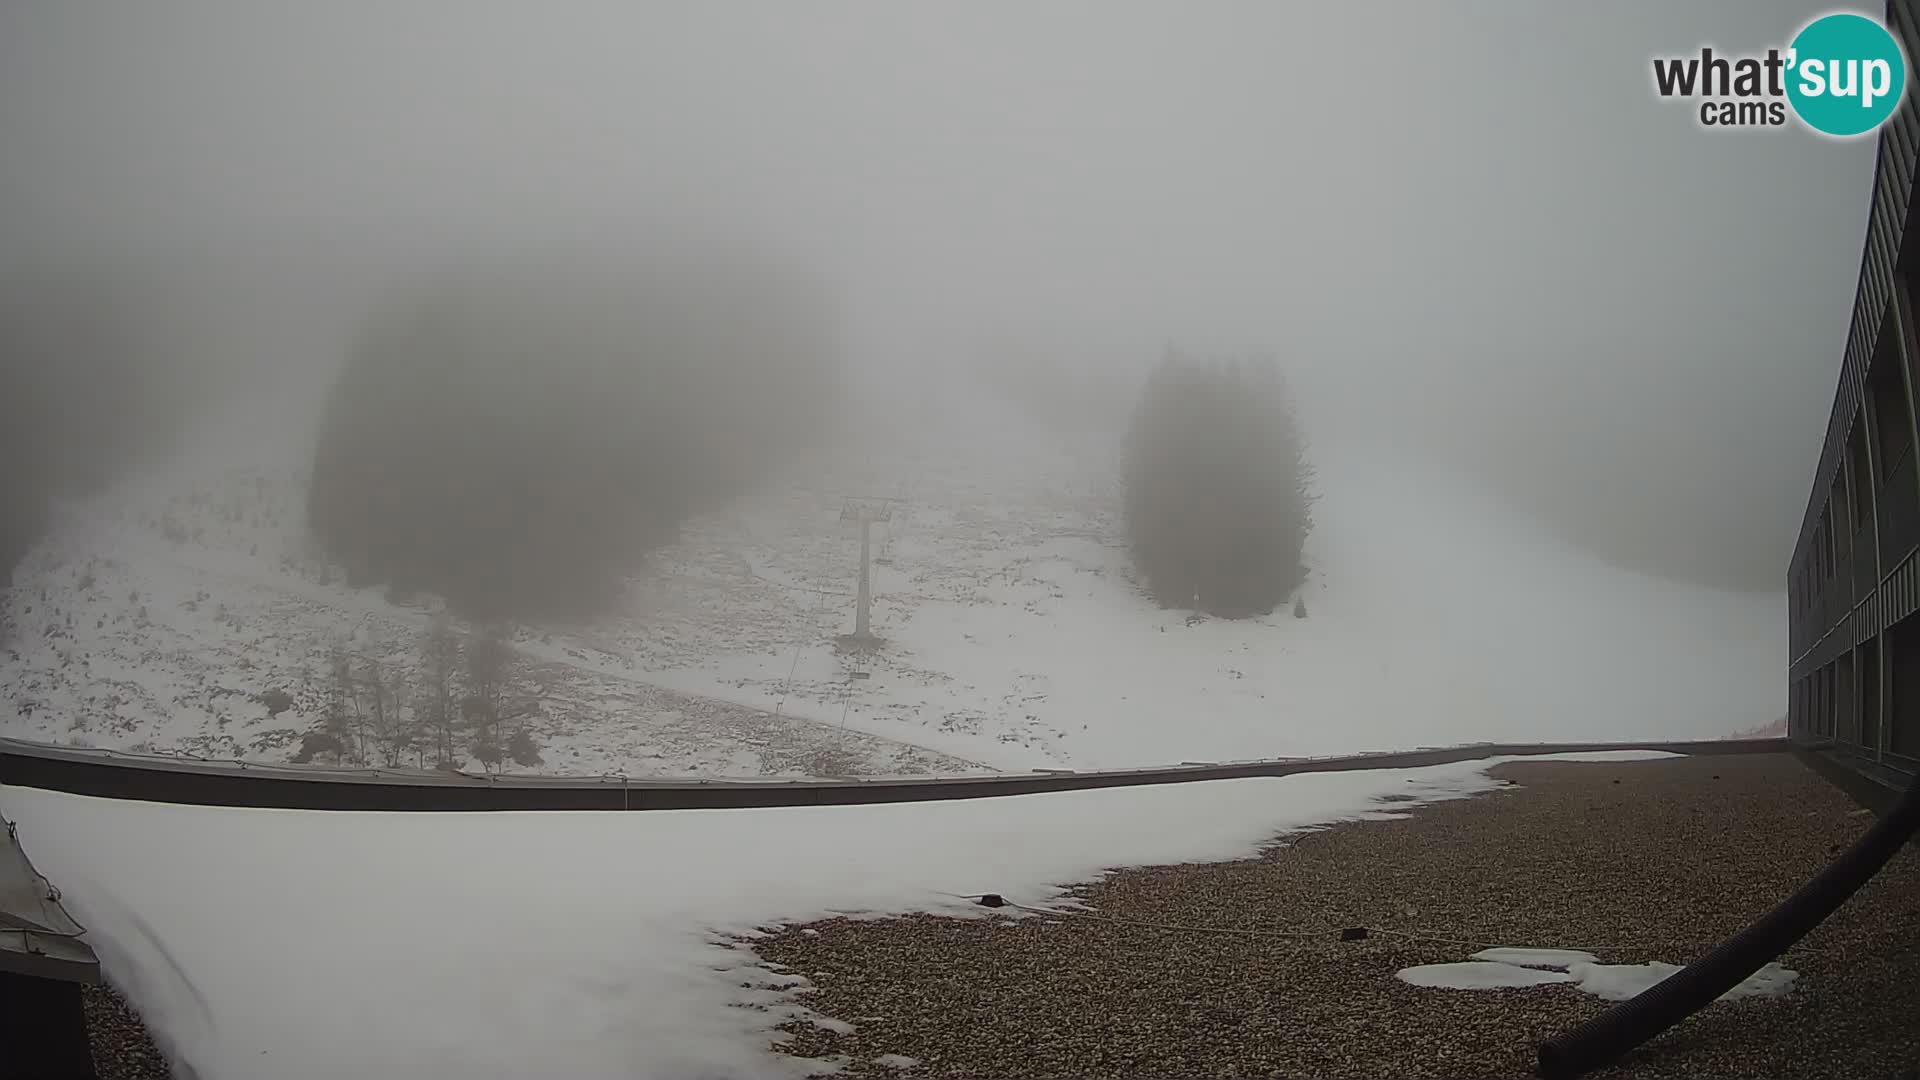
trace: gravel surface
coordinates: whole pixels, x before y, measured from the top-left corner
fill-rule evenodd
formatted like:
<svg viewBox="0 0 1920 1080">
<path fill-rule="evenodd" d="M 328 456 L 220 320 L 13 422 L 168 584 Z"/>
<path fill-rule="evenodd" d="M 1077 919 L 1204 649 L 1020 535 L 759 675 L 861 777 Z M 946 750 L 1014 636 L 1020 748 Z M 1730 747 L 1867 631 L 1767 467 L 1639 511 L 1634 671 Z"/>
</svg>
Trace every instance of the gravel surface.
<svg viewBox="0 0 1920 1080">
<path fill-rule="evenodd" d="M 1519 763 L 1494 770 L 1515 786 L 1480 797 L 1416 808 L 1409 816 L 1292 835 L 1258 858 L 1229 863 L 1126 869 L 1074 892 L 1100 916 L 1186 926 L 1322 932 L 1300 938 L 1151 929 L 1071 916 L 825 920 L 753 942 L 762 959 L 808 977 L 816 988 L 795 1000 L 856 1028 L 850 1035 L 793 1022 L 781 1050 L 805 1057 L 844 1057 L 853 1077 L 1528 1076 L 1538 1042 L 1601 1012 L 1609 1004 L 1565 985 L 1481 992 L 1414 988 L 1392 977 L 1406 965 L 1460 961 L 1482 945 L 1584 948 L 1609 963 L 1689 962 L 1785 897 L 1866 829 L 1873 819 L 1787 753 L 1616 763 Z M 1892 1077 L 1920 1066 L 1920 854 L 1911 847 L 1783 961 L 1802 976 L 1789 997 L 1716 1003 L 1600 1076 Z M 1423 931 L 1461 943 L 1384 936 L 1343 943 L 1324 931 L 1346 925 Z"/>
<path fill-rule="evenodd" d="M 109 985 L 83 987 L 83 1002 L 98 1080 L 172 1080 L 170 1071 L 141 1020 L 124 998 Z"/>
</svg>

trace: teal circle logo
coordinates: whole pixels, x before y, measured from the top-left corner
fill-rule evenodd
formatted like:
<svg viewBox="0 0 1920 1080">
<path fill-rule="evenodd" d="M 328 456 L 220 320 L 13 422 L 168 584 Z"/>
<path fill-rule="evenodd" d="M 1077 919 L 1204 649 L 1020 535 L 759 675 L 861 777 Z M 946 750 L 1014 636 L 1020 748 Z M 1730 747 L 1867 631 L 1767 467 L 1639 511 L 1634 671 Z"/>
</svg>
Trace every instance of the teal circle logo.
<svg viewBox="0 0 1920 1080">
<path fill-rule="evenodd" d="M 1801 120 L 1817 131 L 1831 136 L 1846 137 L 1872 132 L 1885 122 L 1902 100 L 1907 75 L 1905 57 L 1897 40 L 1877 21 L 1854 13 L 1835 13 L 1818 18 L 1802 29 L 1789 45 L 1787 97 Z"/>
</svg>

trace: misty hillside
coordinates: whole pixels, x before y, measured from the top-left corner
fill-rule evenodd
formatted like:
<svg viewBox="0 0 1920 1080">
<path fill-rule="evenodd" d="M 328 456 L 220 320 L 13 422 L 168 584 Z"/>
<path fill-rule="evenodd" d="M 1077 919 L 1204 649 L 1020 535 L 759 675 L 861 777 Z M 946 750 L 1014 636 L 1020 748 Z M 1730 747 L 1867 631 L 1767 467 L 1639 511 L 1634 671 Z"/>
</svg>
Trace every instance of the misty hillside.
<svg viewBox="0 0 1920 1080">
<path fill-rule="evenodd" d="M 510 622 L 512 674 L 501 701 L 535 744 L 510 769 L 771 774 L 1050 767 L 1319 752 L 1484 738 L 1667 737 L 1759 728 L 1784 711 L 1782 583 L 1833 383 L 1829 358 L 1851 319 L 1872 143 L 1716 138 L 1639 94 L 1582 103 L 1510 92 L 1515 78 L 1612 85 L 1624 56 L 1791 21 L 1780 10 L 1594 6 L 1461 17 L 1436 5 L 1266 5 L 1201 19 L 1170 5 L 879 5 L 836 19 L 807 6 L 448 10 L 189 3 L 0 5 L 0 557 L 13 573 L 0 608 L 3 730 L 62 741 L 274 759 L 339 757 L 340 725 L 431 697 L 443 714 L 475 696 L 423 668 L 423 642 L 442 614 L 469 641 Z M 1318 501 L 1298 560 L 1301 515 L 1271 515 L 1179 565 L 1161 600 L 1229 578 L 1264 585 L 1246 620 L 1195 619 L 1147 600 L 1120 490 L 1123 434 L 1163 343 L 1207 357 L 1271 354 L 1296 395 Z M 835 651 L 852 624 L 858 540 L 838 520 L 849 496 L 897 499 L 877 533 L 872 655 Z M 1299 85 L 1352 83 L 1338 50 L 1276 62 L 1272 43 L 1303 34 L 1368 41 L 1385 75 L 1328 106 Z M 1385 139 L 1371 123 L 1444 86 L 1466 104 L 1441 128 Z M 369 757 L 422 764 L 419 746 L 394 744 Z"/>
<path fill-rule="evenodd" d="M 853 449 L 793 458 L 758 490 L 698 516 L 627 578 L 613 612 L 592 619 L 518 625 L 512 642 L 544 771 L 665 775 L 822 775 L 1119 766 L 1356 751 L 1481 740 L 1712 737 L 1765 724 L 1777 715 L 1778 597 L 1678 586 L 1603 565 L 1457 478 L 1407 460 L 1365 459 L 1328 445 L 1317 452 L 1321 492 L 1300 606 L 1237 622 L 1156 608 L 1133 577 L 1119 521 L 1116 436 L 1055 434 L 981 385 L 956 379 L 919 408 L 895 404 L 874 415 Z M 144 470 L 106 493 L 61 504 L 49 535 L 23 560 L 3 601 L 10 641 L 0 655 L 5 734 L 65 743 L 287 761 L 326 706 L 329 655 L 338 648 L 403 672 L 418 666 L 417 640 L 437 605 L 433 598 L 351 586 L 308 535 L 303 517 L 314 426 L 286 422 L 296 403 L 242 408 L 173 465 Z M 872 656 L 838 652 L 833 638 L 852 629 L 858 538 L 838 518 L 846 496 L 895 498 L 891 522 L 875 527 L 874 630 L 887 644 Z"/>
</svg>

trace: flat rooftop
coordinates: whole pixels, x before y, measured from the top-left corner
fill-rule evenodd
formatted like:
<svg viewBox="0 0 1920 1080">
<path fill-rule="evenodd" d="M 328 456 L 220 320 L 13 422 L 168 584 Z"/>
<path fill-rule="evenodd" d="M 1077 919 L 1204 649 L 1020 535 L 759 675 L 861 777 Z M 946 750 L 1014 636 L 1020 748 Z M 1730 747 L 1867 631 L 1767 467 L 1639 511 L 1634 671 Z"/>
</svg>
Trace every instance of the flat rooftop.
<svg viewBox="0 0 1920 1080">
<path fill-rule="evenodd" d="M 1529 1076 L 1538 1043 L 1604 1011 L 1611 1003 L 1566 984 L 1492 991 L 1416 988 L 1394 977 L 1407 966 L 1463 961 L 1485 945 L 1585 949 L 1607 964 L 1688 963 L 1789 895 L 1868 828 L 1873 818 L 1789 752 L 1606 763 L 1509 763 L 1492 771 L 1512 786 L 1471 798 L 1419 806 L 1398 819 L 1361 821 L 1283 837 L 1260 857 L 1233 862 L 1127 869 L 1073 891 L 1089 914 L 822 920 L 752 942 L 759 956 L 813 983 L 796 1001 L 853 1029 L 839 1033 L 804 1021 L 787 1024 L 787 1054 L 843 1058 L 856 1077 L 1399 1076 Z M 1787 996 L 1717 1002 L 1599 1076 L 1889 1077 L 1920 1066 L 1920 853 L 1910 844 L 1871 884 L 1780 961 L 1800 976 Z M 1342 943 L 1332 929 L 1363 926 L 1399 931 Z"/>
</svg>

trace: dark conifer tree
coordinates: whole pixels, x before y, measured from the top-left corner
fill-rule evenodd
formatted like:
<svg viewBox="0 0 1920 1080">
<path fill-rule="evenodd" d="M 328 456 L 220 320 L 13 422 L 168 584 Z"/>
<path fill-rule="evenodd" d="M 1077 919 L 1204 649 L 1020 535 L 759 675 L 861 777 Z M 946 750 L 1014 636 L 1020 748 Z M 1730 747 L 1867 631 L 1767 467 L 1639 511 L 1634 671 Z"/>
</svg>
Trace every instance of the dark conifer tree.
<svg viewBox="0 0 1920 1080">
<path fill-rule="evenodd" d="M 1312 478 L 1303 439 L 1277 367 L 1270 359 L 1219 362 L 1189 359 L 1170 349 L 1143 389 L 1127 438 L 1123 470 L 1127 532 L 1134 561 L 1151 596 L 1163 607 L 1184 607 L 1221 617 L 1240 618 L 1269 613 L 1291 596 L 1303 578 L 1301 552 L 1311 524 Z"/>
</svg>

